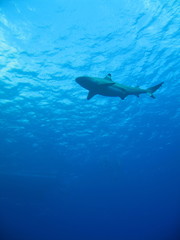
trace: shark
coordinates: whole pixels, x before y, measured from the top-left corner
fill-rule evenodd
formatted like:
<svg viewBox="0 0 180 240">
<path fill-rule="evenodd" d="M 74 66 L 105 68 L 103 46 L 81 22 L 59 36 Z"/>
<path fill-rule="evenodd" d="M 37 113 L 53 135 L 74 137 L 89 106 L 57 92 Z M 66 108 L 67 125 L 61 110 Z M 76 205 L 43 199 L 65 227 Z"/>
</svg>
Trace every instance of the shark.
<svg viewBox="0 0 180 240">
<path fill-rule="evenodd" d="M 85 76 L 77 77 L 75 80 L 80 86 L 88 90 L 87 100 L 89 100 L 95 96 L 95 95 L 99 95 L 113 97 L 118 97 L 123 100 L 129 95 L 134 95 L 138 97 L 139 97 L 140 94 L 148 94 L 150 97 L 155 98 L 154 94 L 153 93 L 161 87 L 164 82 L 162 82 L 154 86 L 150 87 L 146 89 L 140 88 L 139 86 L 135 87 L 127 86 L 113 81 L 112 78 L 111 74 L 109 72 L 104 78 L 94 77 Z"/>
</svg>

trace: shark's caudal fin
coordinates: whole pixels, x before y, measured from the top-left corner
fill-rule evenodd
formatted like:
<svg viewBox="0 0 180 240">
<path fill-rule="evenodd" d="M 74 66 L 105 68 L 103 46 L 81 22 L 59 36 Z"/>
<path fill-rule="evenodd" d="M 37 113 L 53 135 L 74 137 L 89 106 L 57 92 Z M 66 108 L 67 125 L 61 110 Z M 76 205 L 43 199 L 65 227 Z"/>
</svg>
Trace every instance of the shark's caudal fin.
<svg viewBox="0 0 180 240">
<path fill-rule="evenodd" d="M 153 94 L 156 90 L 160 88 L 164 82 L 162 82 L 159 84 L 154 86 L 147 89 L 147 93 L 151 96 L 149 97 L 155 98 L 155 96 Z"/>
</svg>

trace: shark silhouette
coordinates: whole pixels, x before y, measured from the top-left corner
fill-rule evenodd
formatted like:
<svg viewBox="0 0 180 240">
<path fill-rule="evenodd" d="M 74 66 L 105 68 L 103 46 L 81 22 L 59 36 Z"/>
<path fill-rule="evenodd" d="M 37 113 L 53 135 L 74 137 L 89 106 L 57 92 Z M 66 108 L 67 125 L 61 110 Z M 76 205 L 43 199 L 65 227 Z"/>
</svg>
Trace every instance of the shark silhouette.
<svg viewBox="0 0 180 240">
<path fill-rule="evenodd" d="M 84 76 L 76 78 L 75 81 L 81 86 L 89 91 L 87 98 L 87 100 L 91 99 L 93 97 L 98 94 L 100 95 L 114 97 L 119 97 L 123 100 L 129 95 L 134 95 L 138 97 L 141 94 L 147 93 L 150 97 L 155 98 L 153 94 L 156 90 L 160 88 L 163 83 L 163 81 L 159 84 L 152 87 L 146 89 L 142 89 L 138 87 L 132 87 L 121 84 L 114 82 L 111 78 L 111 74 L 108 74 L 105 78 L 101 78 Z"/>
</svg>

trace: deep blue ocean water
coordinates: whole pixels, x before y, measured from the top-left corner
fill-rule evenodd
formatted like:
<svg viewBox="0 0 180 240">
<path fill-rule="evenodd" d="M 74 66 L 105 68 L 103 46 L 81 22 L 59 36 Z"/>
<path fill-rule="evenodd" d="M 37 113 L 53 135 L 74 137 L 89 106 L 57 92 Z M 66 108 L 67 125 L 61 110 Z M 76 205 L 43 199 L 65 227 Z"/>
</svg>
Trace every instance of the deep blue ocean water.
<svg viewBox="0 0 180 240">
<path fill-rule="evenodd" d="M 179 47 L 180 5 L 178 0 L 25 0 L 0 0 L 0 240 L 176 240 L 180 239 L 180 129 Z M 156 100 L 144 94 L 139 97 L 129 96 L 123 101 L 118 98 L 96 96 L 89 101 L 85 100 L 88 92 L 75 82 L 75 78 L 83 75 L 103 77 L 110 72 L 114 81 L 132 86 L 150 87 L 164 81 L 164 85 L 155 93 Z"/>
</svg>

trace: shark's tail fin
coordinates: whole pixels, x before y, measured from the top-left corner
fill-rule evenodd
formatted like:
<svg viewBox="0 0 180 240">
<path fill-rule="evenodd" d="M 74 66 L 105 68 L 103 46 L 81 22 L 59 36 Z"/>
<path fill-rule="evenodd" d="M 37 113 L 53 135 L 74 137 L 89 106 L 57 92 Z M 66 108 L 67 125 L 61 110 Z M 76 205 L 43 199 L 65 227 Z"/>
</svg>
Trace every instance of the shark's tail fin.
<svg viewBox="0 0 180 240">
<path fill-rule="evenodd" d="M 154 86 L 147 89 L 147 93 L 148 93 L 150 97 L 155 98 L 155 96 L 153 94 L 156 90 L 160 88 L 164 82 L 162 82 L 159 84 Z"/>
</svg>

